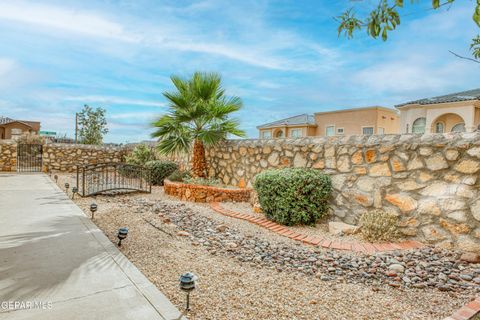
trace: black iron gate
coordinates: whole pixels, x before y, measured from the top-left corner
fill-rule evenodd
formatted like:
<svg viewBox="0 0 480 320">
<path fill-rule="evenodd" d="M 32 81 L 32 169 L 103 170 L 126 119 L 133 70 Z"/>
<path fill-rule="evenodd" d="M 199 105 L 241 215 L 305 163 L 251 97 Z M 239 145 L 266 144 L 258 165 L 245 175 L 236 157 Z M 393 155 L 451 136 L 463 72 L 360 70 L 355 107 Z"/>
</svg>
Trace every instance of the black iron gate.
<svg viewBox="0 0 480 320">
<path fill-rule="evenodd" d="M 17 172 L 42 172 L 42 144 L 17 144 Z"/>
</svg>

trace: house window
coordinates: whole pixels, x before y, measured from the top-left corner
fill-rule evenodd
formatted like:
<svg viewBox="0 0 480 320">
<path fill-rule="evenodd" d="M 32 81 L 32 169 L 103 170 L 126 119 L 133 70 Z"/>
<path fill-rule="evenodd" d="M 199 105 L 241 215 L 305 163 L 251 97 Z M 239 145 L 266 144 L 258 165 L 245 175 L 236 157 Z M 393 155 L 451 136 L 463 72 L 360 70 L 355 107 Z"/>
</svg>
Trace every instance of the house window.
<svg viewBox="0 0 480 320">
<path fill-rule="evenodd" d="M 262 134 L 262 138 L 267 139 L 271 138 L 271 131 L 263 131 Z"/>
<path fill-rule="evenodd" d="M 23 132 L 22 129 L 16 128 L 12 128 L 11 131 L 11 139 L 16 140 L 20 138 Z"/>
<path fill-rule="evenodd" d="M 425 133 L 426 122 L 426 118 L 424 118 L 422 117 L 415 120 L 412 126 L 412 133 Z"/>
<path fill-rule="evenodd" d="M 275 137 L 276 138 L 282 138 L 283 136 L 284 135 L 282 130 L 280 130 L 276 132 Z"/>
<path fill-rule="evenodd" d="M 362 130 L 362 134 L 365 135 L 373 135 L 374 133 L 374 128 L 372 127 L 363 127 Z"/>
<path fill-rule="evenodd" d="M 302 130 L 300 129 L 292 129 L 290 132 L 290 136 L 293 138 L 297 138 L 302 136 Z"/>
<path fill-rule="evenodd" d="M 451 131 L 454 132 L 463 132 L 467 131 L 465 129 L 465 125 L 464 123 L 460 123 L 453 126 L 453 127 Z"/>
<path fill-rule="evenodd" d="M 378 130 L 378 134 L 383 134 L 381 135 L 385 134 L 385 129 L 383 127 L 379 127 Z"/>
<path fill-rule="evenodd" d="M 344 133 L 344 128 L 337 128 L 337 135 L 343 135 Z"/>
<path fill-rule="evenodd" d="M 327 126 L 326 129 L 326 136 L 334 136 L 335 134 L 335 126 Z"/>
<path fill-rule="evenodd" d="M 435 132 L 438 133 L 444 133 L 444 124 L 441 122 L 437 122 L 435 125 Z"/>
</svg>

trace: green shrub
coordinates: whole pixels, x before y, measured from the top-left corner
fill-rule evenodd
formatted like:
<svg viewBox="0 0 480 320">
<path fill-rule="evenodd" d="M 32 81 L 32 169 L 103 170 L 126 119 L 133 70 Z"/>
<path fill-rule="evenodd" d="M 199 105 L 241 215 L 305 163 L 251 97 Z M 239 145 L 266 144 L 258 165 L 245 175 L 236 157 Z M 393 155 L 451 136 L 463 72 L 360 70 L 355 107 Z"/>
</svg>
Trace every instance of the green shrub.
<svg viewBox="0 0 480 320">
<path fill-rule="evenodd" d="M 126 163 L 131 164 L 144 166 L 147 162 L 155 160 L 155 153 L 154 149 L 146 145 L 142 144 L 137 146 L 136 146 L 132 152 L 127 156 L 125 158 Z"/>
<path fill-rule="evenodd" d="M 163 185 L 164 179 L 170 175 L 176 170 L 178 169 L 178 165 L 171 161 L 152 160 L 146 163 L 145 166 L 146 168 L 150 169 L 150 175 L 148 180 L 154 185 Z"/>
<path fill-rule="evenodd" d="M 254 187 L 258 194 L 260 204 L 267 217 L 272 220 L 285 225 L 306 224 L 313 224 L 321 217 L 325 215 L 329 209 L 328 202 L 331 192 L 332 187 L 330 177 L 315 169 L 297 168 L 280 169 L 266 170 L 255 177 Z"/>
<path fill-rule="evenodd" d="M 222 185 L 221 181 L 215 178 L 207 178 L 195 177 L 185 178 L 184 181 L 185 183 L 198 185 L 211 186 L 222 186 Z"/>
<path fill-rule="evenodd" d="M 390 213 L 380 210 L 372 210 L 374 211 L 365 212 L 360 218 L 360 231 L 364 239 L 371 241 L 389 241 L 394 239 L 399 236 L 398 227 L 398 217 Z"/>
<path fill-rule="evenodd" d="M 189 172 L 187 171 L 182 170 L 178 169 L 179 170 L 176 170 L 171 174 L 168 176 L 168 180 L 178 182 L 182 182 L 186 179 L 190 178 L 191 176 Z"/>
</svg>

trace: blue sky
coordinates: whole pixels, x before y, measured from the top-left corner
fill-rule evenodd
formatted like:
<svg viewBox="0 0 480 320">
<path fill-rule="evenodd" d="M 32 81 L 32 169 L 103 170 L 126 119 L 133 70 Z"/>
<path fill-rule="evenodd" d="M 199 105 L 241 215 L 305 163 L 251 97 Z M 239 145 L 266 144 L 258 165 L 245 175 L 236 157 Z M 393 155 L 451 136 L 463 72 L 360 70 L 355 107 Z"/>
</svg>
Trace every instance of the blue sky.
<svg viewBox="0 0 480 320">
<path fill-rule="evenodd" d="M 462 1 L 438 11 L 428 10 L 430 1 L 421 1 L 402 10 L 405 15 L 399 28 L 386 42 L 370 39 L 362 31 L 352 40 L 337 37 L 337 24 L 332 18 L 354 4 L 361 13 L 377 2 L 366 0 L 362 2 L 319 0 L 245 0 L 241 1 L 215 0 L 194 1 L 176 0 L 119 0 L 87 1 L 59 0 L 45 1 L 1 0 L 0 8 L 0 114 L 13 118 L 42 121 L 42 129 L 73 135 L 74 115 L 84 104 L 106 108 L 110 131 L 105 140 L 109 142 L 133 142 L 149 138 L 151 120 L 165 112 L 167 108 L 162 92 L 171 88 L 169 78 L 171 74 L 188 75 L 197 70 L 221 72 L 228 94 L 240 96 L 245 106 L 238 116 L 249 137 L 256 137 L 256 125 L 301 113 L 374 105 L 392 106 L 409 100 L 479 87 L 479 67 L 471 62 L 455 58 L 448 50 L 467 55 L 470 41 L 479 31 L 471 19 L 475 1 Z"/>
</svg>

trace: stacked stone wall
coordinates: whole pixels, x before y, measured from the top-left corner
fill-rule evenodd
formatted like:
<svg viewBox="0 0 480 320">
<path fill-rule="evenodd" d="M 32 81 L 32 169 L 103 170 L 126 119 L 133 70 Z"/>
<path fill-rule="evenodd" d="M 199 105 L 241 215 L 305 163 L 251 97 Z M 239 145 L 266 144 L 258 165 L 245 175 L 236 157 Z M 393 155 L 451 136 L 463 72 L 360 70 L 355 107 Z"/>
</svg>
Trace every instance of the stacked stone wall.
<svg viewBox="0 0 480 320">
<path fill-rule="evenodd" d="M 206 152 L 210 175 L 221 179 L 225 184 L 250 186 L 258 173 L 265 169 L 288 167 L 305 167 L 318 169 L 331 176 L 334 188 L 331 200 L 331 209 L 334 219 L 356 225 L 361 214 L 370 210 L 380 209 L 399 215 L 401 231 L 405 236 L 418 238 L 424 241 L 438 244 L 445 247 L 456 247 L 470 251 L 480 251 L 480 184 L 479 180 L 480 166 L 480 132 L 472 133 L 436 135 L 392 135 L 372 136 L 320 137 L 296 139 L 254 140 L 230 140 L 215 147 L 208 148 Z"/>
<path fill-rule="evenodd" d="M 174 196 L 181 199 L 181 200 L 195 202 L 247 202 L 250 198 L 250 189 L 237 189 L 223 188 L 211 186 L 207 186 L 183 183 L 178 183 L 166 180 L 164 181 L 164 190 L 166 194 Z"/>
<path fill-rule="evenodd" d="M 17 152 L 17 147 L 16 143 L 12 141 L 0 140 L 0 171 L 14 171 L 16 170 Z"/>
<path fill-rule="evenodd" d="M 129 151 L 125 148 L 120 147 L 100 146 L 73 144 L 46 144 L 43 148 L 43 169 L 48 172 L 52 171 L 69 172 L 75 171 L 78 165 L 82 165 L 102 163 L 121 162 Z"/>
</svg>

